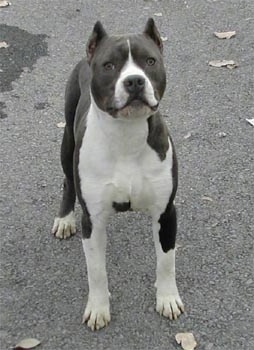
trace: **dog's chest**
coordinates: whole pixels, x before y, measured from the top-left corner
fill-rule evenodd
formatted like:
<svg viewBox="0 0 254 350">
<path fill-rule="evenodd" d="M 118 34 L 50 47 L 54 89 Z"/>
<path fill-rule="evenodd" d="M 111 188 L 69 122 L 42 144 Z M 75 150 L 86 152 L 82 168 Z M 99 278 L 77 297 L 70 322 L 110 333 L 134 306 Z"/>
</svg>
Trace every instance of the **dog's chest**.
<svg viewBox="0 0 254 350">
<path fill-rule="evenodd" d="M 142 161 L 143 160 L 125 158 L 120 160 L 116 161 L 114 169 L 108 183 L 110 189 L 110 193 L 111 201 L 115 203 L 124 203 L 129 202 L 132 209 L 137 210 L 147 209 L 147 208 L 154 200 L 154 191 L 151 185 L 149 173 L 150 167 L 146 167 Z"/>
<path fill-rule="evenodd" d="M 148 128 L 146 120 L 136 120 L 125 122 L 113 120 L 98 119 L 88 118 L 87 130 L 83 139 L 80 151 L 79 164 L 79 171 L 81 191 L 83 197 L 89 206 L 97 206 L 99 211 L 100 205 L 108 205 L 112 208 L 112 203 L 124 203 L 129 202 L 132 209 L 137 210 L 146 210 L 152 205 L 156 205 L 156 202 L 161 200 L 163 202 L 168 200 L 172 186 L 171 172 L 172 162 L 172 154 L 170 149 L 165 160 L 161 161 L 156 153 L 147 143 Z"/>
</svg>

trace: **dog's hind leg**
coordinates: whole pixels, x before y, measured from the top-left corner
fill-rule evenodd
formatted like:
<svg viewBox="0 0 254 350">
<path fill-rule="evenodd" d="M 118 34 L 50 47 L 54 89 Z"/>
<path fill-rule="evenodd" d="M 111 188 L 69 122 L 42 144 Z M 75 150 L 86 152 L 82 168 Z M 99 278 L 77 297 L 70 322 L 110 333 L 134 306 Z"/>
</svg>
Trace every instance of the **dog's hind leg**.
<svg viewBox="0 0 254 350">
<path fill-rule="evenodd" d="M 76 196 L 74 183 L 73 166 L 73 161 L 75 144 L 73 127 L 76 110 L 80 96 L 80 90 L 78 82 L 78 69 L 76 68 L 73 72 L 67 84 L 65 96 L 65 115 L 66 123 L 61 148 L 61 163 L 65 177 L 63 187 L 63 195 L 58 216 L 55 218 L 52 230 L 52 232 L 58 239 L 67 238 L 76 232 L 74 209 Z"/>
<path fill-rule="evenodd" d="M 60 239 L 69 237 L 76 232 L 75 219 L 74 212 L 74 208 L 76 196 L 74 183 L 73 172 L 73 161 L 74 143 L 74 139 L 73 132 L 70 127 L 66 126 L 64 132 L 61 150 L 61 161 L 65 177 L 63 185 L 63 192 L 62 199 L 58 216 L 55 218 L 52 230 L 52 232 L 55 236 Z"/>
<path fill-rule="evenodd" d="M 156 282 L 155 286 L 157 290 L 156 299 L 156 310 L 162 315 L 171 319 L 175 319 L 184 311 L 184 307 L 178 292 L 175 276 L 175 241 L 177 225 L 176 211 L 173 203 L 169 203 L 164 212 L 160 217 L 156 216 L 153 217 L 153 231 L 157 260 Z"/>
</svg>

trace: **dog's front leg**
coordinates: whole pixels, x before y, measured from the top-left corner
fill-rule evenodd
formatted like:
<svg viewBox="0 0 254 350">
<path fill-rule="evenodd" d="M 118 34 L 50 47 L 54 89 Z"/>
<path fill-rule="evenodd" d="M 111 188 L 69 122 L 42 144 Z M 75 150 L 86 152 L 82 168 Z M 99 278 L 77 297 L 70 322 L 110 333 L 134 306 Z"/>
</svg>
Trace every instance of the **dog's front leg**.
<svg viewBox="0 0 254 350">
<path fill-rule="evenodd" d="M 87 266 L 89 289 L 89 295 L 83 318 L 83 322 L 87 322 L 87 325 L 93 330 L 97 330 L 107 325 L 110 321 L 109 297 L 108 284 L 106 270 L 106 220 L 102 220 L 101 218 L 95 219 L 91 219 L 90 226 L 91 224 L 90 231 L 87 225 L 89 225 L 84 213 L 82 220 L 82 234 L 83 236 L 82 241 L 83 249 L 85 254 Z M 90 235 L 86 234 L 90 232 Z"/>
<path fill-rule="evenodd" d="M 171 319 L 175 319 L 184 311 L 184 307 L 178 292 L 175 276 L 175 250 L 176 224 L 176 212 L 173 204 L 166 208 L 165 212 L 159 217 L 155 215 L 153 218 L 153 233 L 157 258 L 156 281 L 155 286 L 157 290 L 156 297 L 156 310 L 162 315 Z"/>
</svg>

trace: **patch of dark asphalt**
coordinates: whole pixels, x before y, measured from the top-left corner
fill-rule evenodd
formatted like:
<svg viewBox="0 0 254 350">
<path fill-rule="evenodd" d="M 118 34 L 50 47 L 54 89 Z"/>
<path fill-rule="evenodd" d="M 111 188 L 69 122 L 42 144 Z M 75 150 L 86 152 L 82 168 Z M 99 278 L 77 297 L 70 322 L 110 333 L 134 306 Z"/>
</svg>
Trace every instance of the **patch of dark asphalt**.
<svg viewBox="0 0 254 350">
<path fill-rule="evenodd" d="M 48 107 L 49 107 L 49 103 L 45 102 L 39 102 L 35 104 L 34 107 L 36 110 L 42 110 Z"/>
<path fill-rule="evenodd" d="M 5 113 L 4 113 L 3 109 L 6 108 L 6 104 L 4 102 L 0 102 L 0 119 L 3 119 L 7 118 L 7 114 Z"/>
<path fill-rule="evenodd" d="M 40 57 L 48 55 L 48 46 L 46 41 L 47 35 L 43 34 L 32 34 L 16 26 L 9 26 L 5 24 L 0 24 L 1 37 L 9 46 L 6 48 L 0 50 L 0 69 L 1 73 L 0 86 L 0 92 L 4 92 L 13 90 L 12 83 L 20 77 L 24 67 L 26 67 L 32 70 L 35 63 Z M 1 118 L 6 118 L 7 115 L 2 110 L 5 106 L 2 101 L 0 104 L 0 112 Z"/>
</svg>

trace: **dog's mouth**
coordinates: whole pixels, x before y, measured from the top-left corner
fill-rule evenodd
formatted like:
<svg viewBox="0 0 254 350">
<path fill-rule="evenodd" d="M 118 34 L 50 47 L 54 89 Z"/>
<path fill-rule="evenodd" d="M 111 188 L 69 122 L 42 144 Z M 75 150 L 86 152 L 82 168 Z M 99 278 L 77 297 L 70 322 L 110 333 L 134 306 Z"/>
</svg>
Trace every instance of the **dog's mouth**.
<svg viewBox="0 0 254 350">
<path fill-rule="evenodd" d="M 145 106 L 149 107 L 152 111 L 156 111 L 158 107 L 159 103 L 155 104 L 157 105 L 151 106 L 149 103 L 142 95 L 138 95 L 134 96 L 129 96 L 128 100 L 127 101 L 124 106 L 119 109 L 122 110 L 125 108 L 129 107 L 129 106 L 133 108 L 141 108 Z"/>
<path fill-rule="evenodd" d="M 123 109 L 129 106 L 133 107 L 134 108 L 143 108 L 141 107 L 145 106 L 149 107 L 152 111 L 156 111 L 158 107 L 159 103 L 155 104 L 157 105 L 152 106 L 143 98 L 134 98 L 127 102 L 122 108 Z"/>
<path fill-rule="evenodd" d="M 145 107 L 148 107 L 151 111 L 152 112 L 156 112 L 158 108 L 159 104 L 158 102 L 156 105 L 150 105 L 145 98 L 141 97 L 129 97 L 128 101 L 121 107 L 119 108 L 113 107 L 109 107 L 108 109 L 108 113 L 110 114 L 114 117 L 116 117 L 118 113 L 122 113 L 121 112 L 129 109 L 132 110 L 140 110 Z"/>
</svg>

